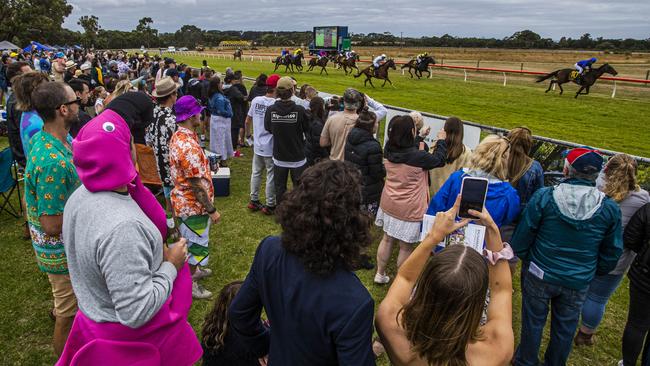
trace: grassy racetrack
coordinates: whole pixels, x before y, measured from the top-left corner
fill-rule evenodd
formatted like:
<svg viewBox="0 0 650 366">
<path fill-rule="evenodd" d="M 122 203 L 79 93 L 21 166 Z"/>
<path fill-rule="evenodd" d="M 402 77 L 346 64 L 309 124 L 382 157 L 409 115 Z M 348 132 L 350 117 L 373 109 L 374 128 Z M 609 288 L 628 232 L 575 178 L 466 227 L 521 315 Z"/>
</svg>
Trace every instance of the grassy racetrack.
<svg viewBox="0 0 650 366">
<path fill-rule="evenodd" d="M 486 124 L 507 127 L 526 124 L 537 134 L 650 156 L 650 148 L 646 146 L 650 136 L 650 129 L 646 126 L 650 115 L 650 102 L 639 97 L 612 100 L 601 93 L 576 100 L 569 96 L 545 95 L 543 86 L 529 82 L 505 86 L 495 81 L 464 82 L 457 76 L 434 76 L 432 80 L 411 81 L 395 73 L 395 88 L 363 88 L 361 80 L 343 76 L 341 71 L 330 69 L 330 77 L 310 73 L 294 74 L 300 83 L 309 83 L 324 91 L 340 93 L 348 86 L 356 87 L 384 103 L 450 115 Z M 51 365 L 56 361 L 50 344 L 53 325 L 47 315 L 52 305 L 51 290 L 46 276 L 37 269 L 31 244 L 21 239 L 22 221 L 2 213 L 0 217 L 0 240 L 4 261 L 0 269 L 0 341 L 2 352 L 0 365 Z M 246 276 L 257 246 L 264 237 L 279 233 L 280 229 L 273 219 L 247 210 L 251 165 L 251 149 L 245 148 L 243 158 L 232 159 L 231 196 L 216 199 L 215 205 L 222 214 L 222 221 L 211 229 L 211 257 L 209 266 L 215 275 L 203 282 L 215 295 L 224 284 Z M 596 346 L 573 350 L 568 365 L 586 366 L 614 365 L 621 357 L 621 337 L 627 314 L 629 284 L 626 279 L 610 301 L 602 324 L 596 336 Z M 254 77 L 261 72 L 271 73 L 271 63 L 226 61 L 209 58 L 210 66 L 221 71 L 227 66 L 243 70 L 245 75 Z M 189 320 L 198 334 L 205 315 L 212 305 L 212 301 L 194 301 Z M 373 271 L 358 271 L 358 275 L 378 304 L 385 295 L 388 287 L 372 284 Z M 515 338 L 518 343 L 520 323 L 520 289 L 517 275 L 514 286 L 513 307 Z M 202 57 L 177 57 L 177 61 L 200 67 Z M 374 230 L 375 239 L 369 253 L 374 257 L 381 234 L 379 230 Z M 396 271 L 394 254 L 387 272 L 392 278 Z M 383 356 L 378 360 L 378 365 L 388 365 L 387 357 Z M 0 149 L 7 146 L 7 138 L 0 138 Z M 547 345 L 549 324 L 543 346 Z"/>
<path fill-rule="evenodd" d="M 413 80 L 401 75 L 398 65 L 397 71 L 391 70 L 391 79 L 394 83 L 394 88 L 387 86 L 381 89 L 379 80 L 373 80 L 376 88 L 364 87 L 362 78 L 345 77 L 342 71 L 329 67 L 329 75 L 320 75 L 316 71 L 291 74 L 297 79 L 299 84 L 308 83 L 323 91 L 338 94 L 348 87 L 355 87 L 379 101 L 387 104 L 445 115 L 454 115 L 464 119 L 487 125 L 508 128 L 524 125 L 532 129 L 534 134 L 642 156 L 650 156 L 650 127 L 650 87 L 631 90 L 619 89 L 616 98 L 611 98 L 611 85 L 600 81 L 595 84 L 590 95 L 573 98 L 577 87 L 566 83 L 564 95 L 560 96 L 558 92 L 545 94 L 547 82 L 537 83 L 531 78 L 508 79 L 508 85 L 504 87 L 501 74 L 493 75 L 468 73 L 468 82 L 463 82 L 463 75 L 441 75 L 441 71 L 435 69 L 433 79 Z M 246 76 L 255 77 L 262 72 L 269 74 L 273 71 L 273 64 L 266 62 L 236 61 L 211 58 L 203 56 L 188 56 L 174 55 L 176 61 L 199 67 L 203 59 L 207 59 L 210 66 L 222 72 L 227 66 L 242 70 Z M 496 77 L 493 81 L 487 77 Z"/>
</svg>

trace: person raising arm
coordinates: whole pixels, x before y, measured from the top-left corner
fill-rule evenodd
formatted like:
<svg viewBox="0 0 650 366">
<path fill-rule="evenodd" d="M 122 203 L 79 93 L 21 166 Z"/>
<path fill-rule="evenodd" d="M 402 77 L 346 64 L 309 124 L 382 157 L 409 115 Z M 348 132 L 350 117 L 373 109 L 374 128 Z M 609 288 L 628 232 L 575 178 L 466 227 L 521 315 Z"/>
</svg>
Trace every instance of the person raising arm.
<svg viewBox="0 0 650 366">
<path fill-rule="evenodd" d="M 379 307 L 376 317 L 376 328 L 391 361 L 394 365 L 411 365 L 466 364 L 499 365 L 508 363 L 512 357 L 514 346 L 514 338 L 512 328 L 512 284 L 507 261 L 498 259 L 506 258 L 513 253 L 508 245 L 501 243 L 499 230 L 487 210 L 469 212 L 479 218 L 478 223 L 486 227 L 487 249 L 484 253 L 487 260 L 467 246 L 452 245 L 429 259 L 432 251 L 448 234 L 466 225 L 470 220 L 455 222 L 460 202 L 459 195 L 454 205 L 449 211 L 437 213 L 435 223 L 426 238 L 400 268 L 397 276 Z M 488 287 L 491 299 L 487 309 L 488 319 L 484 326 L 479 326 Z"/>
</svg>

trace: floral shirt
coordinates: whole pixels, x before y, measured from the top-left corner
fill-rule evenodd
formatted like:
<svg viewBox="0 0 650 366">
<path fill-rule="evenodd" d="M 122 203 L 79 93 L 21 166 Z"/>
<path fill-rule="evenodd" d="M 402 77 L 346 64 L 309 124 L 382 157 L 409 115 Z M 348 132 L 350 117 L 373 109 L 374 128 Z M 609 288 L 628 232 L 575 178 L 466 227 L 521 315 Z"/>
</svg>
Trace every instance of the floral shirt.
<svg viewBox="0 0 650 366">
<path fill-rule="evenodd" d="M 72 152 L 59 139 L 44 131 L 40 131 L 31 138 L 31 152 L 27 162 L 25 173 L 25 197 L 27 208 L 27 217 L 38 266 L 41 271 L 56 274 L 68 274 L 67 261 L 61 235 L 50 236 L 43 231 L 40 224 L 39 217 L 43 215 L 62 215 L 66 201 L 69 197 L 80 184 L 72 159 Z"/>
<path fill-rule="evenodd" d="M 190 178 L 202 178 L 201 183 L 204 189 L 208 192 L 208 196 L 211 201 L 214 199 L 214 192 L 208 158 L 206 156 L 199 143 L 198 135 L 193 131 L 184 127 L 179 126 L 177 130 L 173 135 L 170 142 L 169 147 L 170 172 L 174 187 L 171 193 L 171 199 L 176 217 L 185 217 L 208 214 L 206 209 L 198 202 L 190 185 Z"/>
<path fill-rule="evenodd" d="M 173 184 L 170 174 L 169 147 L 170 140 L 177 128 L 176 122 L 176 118 L 171 108 L 158 105 L 155 105 L 153 115 L 153 121 L 146 129 L 145 138 L 146 144 L 152 148 L 157 161 L 158 172 L 164 185 L 172 188 Z"/>
</svg>

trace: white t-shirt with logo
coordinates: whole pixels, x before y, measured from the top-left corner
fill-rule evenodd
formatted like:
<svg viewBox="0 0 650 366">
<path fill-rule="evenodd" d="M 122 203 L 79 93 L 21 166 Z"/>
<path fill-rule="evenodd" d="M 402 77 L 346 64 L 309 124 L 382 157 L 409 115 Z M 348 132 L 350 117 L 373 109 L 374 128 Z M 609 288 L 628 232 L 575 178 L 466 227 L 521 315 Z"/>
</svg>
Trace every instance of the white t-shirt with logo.
<svg viewBox="0 0 650 366">
<path fill-rule="evenodd" d="M 252 118 L 253 124 L 254 148 L 254 154 L 265 157 L 273 157 L 273 135 L 266 130 L 264 126 L 265 113 L 267 108 L 275 103 L 276 99 L 264 96 L 258 96 L 253 99 L 248 112 L 248 116 Z"/>
</svg>

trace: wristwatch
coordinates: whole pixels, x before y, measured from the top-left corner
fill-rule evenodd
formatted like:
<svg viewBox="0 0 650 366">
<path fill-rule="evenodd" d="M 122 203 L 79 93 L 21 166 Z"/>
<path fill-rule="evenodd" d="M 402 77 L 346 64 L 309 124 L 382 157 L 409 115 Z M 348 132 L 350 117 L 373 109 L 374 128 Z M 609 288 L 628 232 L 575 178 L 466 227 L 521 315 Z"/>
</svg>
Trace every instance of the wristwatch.
<svg viewBox="0 0 650 366">
<path fill-rule="evenodd" d="M 499 260 L 510 260 L 514 257 L 514 253 L 512 249 L 508 243 L 503 243 L 503 249 L 498 252 L 494 252 L 484 248 L 483 253 L 484 257 L 486 258 L 491 265 L 495 265 Z"/>
</svg>

